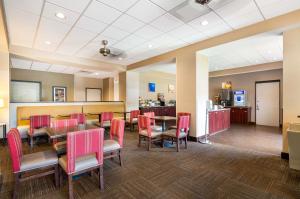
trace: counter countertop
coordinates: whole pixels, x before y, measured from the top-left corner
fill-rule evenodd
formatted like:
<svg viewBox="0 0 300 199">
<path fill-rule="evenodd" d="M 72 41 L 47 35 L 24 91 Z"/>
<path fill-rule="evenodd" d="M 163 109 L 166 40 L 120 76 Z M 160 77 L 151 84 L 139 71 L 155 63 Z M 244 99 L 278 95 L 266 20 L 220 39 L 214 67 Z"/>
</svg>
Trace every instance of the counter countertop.
<svg viewBox="0 0 300 199">
<path fill-rule="evenodd" d="M 215 109 L 209 110 L 208 111 L 208 112 L 212 112 L 221 111 L 226 111 L 231 109 L 229 108 L 222 108 L 224 109 L 219 109 L 213 110 Z"/>
<path fill-rule="evenodd" d="M 147 106 L 143 107 L 141 106 L 139 107 L 140 109 L 147 108 L 158 108 L 171 107 L 177 107 L 175 106 Z"/>
</svg>

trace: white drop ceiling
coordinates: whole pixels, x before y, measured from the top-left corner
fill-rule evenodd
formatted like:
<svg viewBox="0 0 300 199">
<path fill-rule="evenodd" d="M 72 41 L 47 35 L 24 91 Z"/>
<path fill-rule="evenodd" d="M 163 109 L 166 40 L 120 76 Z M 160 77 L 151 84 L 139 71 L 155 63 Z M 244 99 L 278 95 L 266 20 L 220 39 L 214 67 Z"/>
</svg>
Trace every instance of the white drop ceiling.
<svg viewBox="0 0 300 199">
<path fill-rule="evenodd" d="M 50 72 L 68 74 L 72 74 L 76 76 L 84 77 L 101 79 L 109 77 L 114 77 L 116 73 L 115 72 L 111 72 L 95 70 L 87 70 L 83 68 L 79 68 L 74 66 L 70 66 L 54 64 L 44 63 L 46 62 L 40 62 L 35 60 L 31 60 L 17 57 L 11 57 L 10 60 L 10 66 L 11 68 L 22 69 L 38 71 Z"/>
<path fill-rule="evenodd" d="M 4 0 L 10 45 L 30 48 L 58 54 L 127 65 L 178 48 L 255 23 L 292 11 L 300 8 L 300 0 L 213 0 L 209 5 L 209 9 L 193 4 L 194 0 L 74 0 Z M 98 54 L 102 39 L 108 39 L 110 47 L 125 51 L 127 55 L 122 60 L 105 58 Z M 59 12 L 65 14 L 65 19 L 59 19 L 54 15 Z M 254 56 L 251 52 L 245 52 L 249 59 Z M 209 22 L 206 26 L 201 25 L 203 21 Z M 230 60 L 234 60 L 236 56 L 232 55 Z M 218 59 L 215 63 L 220 62 L 221 58 Z M 48 40 L 51 44 L 45 44 Z"/>
</svg>

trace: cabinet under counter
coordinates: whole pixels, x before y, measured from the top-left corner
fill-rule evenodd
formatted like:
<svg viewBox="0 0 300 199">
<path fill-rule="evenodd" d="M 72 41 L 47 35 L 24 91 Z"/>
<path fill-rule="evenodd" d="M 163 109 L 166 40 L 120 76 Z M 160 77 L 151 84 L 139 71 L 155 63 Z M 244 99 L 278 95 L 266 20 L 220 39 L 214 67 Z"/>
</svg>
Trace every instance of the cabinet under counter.
<svg viewBox="0 0 300 199">
<path fill-rule="evenodd" d="M 230 128 L 230 109 L 226 108 L 224 109 L 215 110 L 211 110 L 208 112 L 209 122 L 209 134 L 213 134 L 224 131 Z"/>
</svg>

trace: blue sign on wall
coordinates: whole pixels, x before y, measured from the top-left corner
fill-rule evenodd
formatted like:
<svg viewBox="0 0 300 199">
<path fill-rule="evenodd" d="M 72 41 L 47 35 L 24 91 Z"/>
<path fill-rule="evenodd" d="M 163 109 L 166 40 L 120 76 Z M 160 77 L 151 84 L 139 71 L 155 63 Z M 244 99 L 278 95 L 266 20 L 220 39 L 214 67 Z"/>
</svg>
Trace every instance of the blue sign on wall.
<svg viewBox="0 0 300 199">
<path fill-rule="evenodd" d="M 155 92 L 155 83 L 150 83 L 148 84 L 149 88 L 149 92 Z"/>
</svg>

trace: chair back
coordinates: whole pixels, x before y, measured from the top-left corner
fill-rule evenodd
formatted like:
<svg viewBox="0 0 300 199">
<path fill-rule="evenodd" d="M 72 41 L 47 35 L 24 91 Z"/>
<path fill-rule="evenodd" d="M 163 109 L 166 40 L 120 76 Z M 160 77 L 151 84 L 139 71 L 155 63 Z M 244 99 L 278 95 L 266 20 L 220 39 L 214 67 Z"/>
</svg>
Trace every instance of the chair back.
<svg viewBox="0 0 300 199">
<path fill-rule="evenodd" d="M 141 134 L 142 131 L 147 131 L 148 138 L 149 137 L 151 137 L 151 131 L 152 133 L 151 126 L 151 122 L 150 118 L 144 115 L 139 115 L 138 118 L 138 123 L 139 133 Z"/>
<path fill-rule="evenodd" d="M 110 121 L 111 122 L 113 118 L 113 112 L 103 112 L 101 115 L 101 119 L 100 122 L 102 127 L 104 125 L 102 124 L 106 121 Z"/>
<path fill-rule="evenodd" d="M 130 123 L 134 122 L 133 121 L 133 119 L 136 119 L 134 118 L 138 119 L 138 117 L 140 114 L 140 110 L 134 110 L 130 111 Z"/>
<path fill-rule="evenodd" d="M 123 147 L 124 130 L 125 126 L 125 121 L 123 120 L 118 119 L 114 119 L 113 118 L 112 123 L 110 130 L 110 139 L 117 139 L 120 146 Z"/>
<path fill-rule="evenodd" d="M 50 115 L 32 115 L 34 116 L 30 116 L 30 129 L 29 133 L 32 134 L 33 134 L 35 128 L 36 129 L 47 127 L 50 127 L 50 123 L 51 117 Z"/>
<path fill-rule="evenodd" d="M 153 112 L 145 112 L 144 115 L 151 118 L 151 117 L 155 117 L 155 113 Z M 150 124 L 154 126 L 155 126 L 155 119 L 150 119 Z"/>
<path fill-rule="evenodd" d="M 178 112 L 177 115 L 178 119 L 180 116 L 189 116 L 190 118 L 189 122 L 191 122 L 191 113 L 185 112 Z"/>
<path fill-rule="evenodd" d="M 186 132 L 184 133 L 188 134 L 189 128 L 190 116 L 179 116 L 177 124 L 176 137 L 180 137 L 179 136 L 181 132 Z"/>
<path fill-rule="evenodd" d="M 98 129 L 83 130 L 85 131 L 69 132 L 67 135 L 67 173 L 69 174 L 74 172 L 75 170 L 75 163 L 77 158 L 83 156 L 94 154 L 95 154 L 99 165 L 103 165 L 103 151 L 104 133 L 104 129 L 102 128 L 96 128 Z"/>
<path fill-rule="evenodd" d="M 86 117 L 84 113 L 74 113 L 72 114 L 71 114 L 70 118 L 73 119 L 77 119 L 79 125 L 80 124 L 85 124 L 86 122 Z"/>
<path fill-rule="evenodd" d="M 51 127 L 54 128 L 58 128 L 73 127 L 78 126 L 78 120 L 76 119 L 65 119 L 61 120 L 56 120 L 51 122 Z"/>
<path fill-rule="evenodd" d="M 21 160 L 23 155 L 22 148 L 22 143 L 20 134 L 17 128 L 13 128 L 8 132 L 7 137 L 8 145 L 12 162 L 12 168 L 13 172 L 17 172 L 20 171 L 21 164 Z"/>
</svg>

